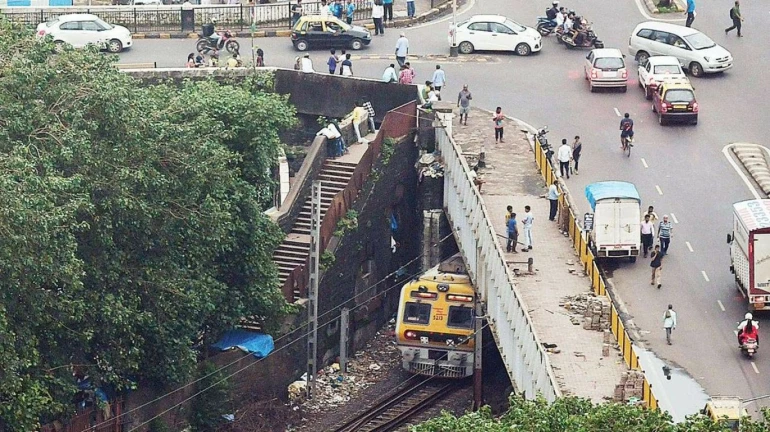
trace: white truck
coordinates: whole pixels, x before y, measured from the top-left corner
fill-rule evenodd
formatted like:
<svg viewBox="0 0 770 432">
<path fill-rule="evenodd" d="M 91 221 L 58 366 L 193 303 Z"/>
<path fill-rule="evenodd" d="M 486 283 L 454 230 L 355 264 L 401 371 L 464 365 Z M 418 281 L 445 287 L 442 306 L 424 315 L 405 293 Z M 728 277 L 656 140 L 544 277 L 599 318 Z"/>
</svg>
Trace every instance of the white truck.
<svg viewBox="0 0 770 432">
<path fill-rule="evenodd" d="M 585 189 L 585 195 L 593 211 L 592 226 L 583 226 L 589 233 L 590 245 L 596 257 L 601 258 L 619 258 L 628 257 L 633 263 L 640 254 L 641 248 L 641 221 L 640 198 L 637 188 L 631 183 L 616 181 L 606 181 L 589 184 Z"/>
<path fill-rule="evenodd" d="M 726 237 L 730 247 L 731 263 L 730 270 L 735 276 L 736 286 L 747 298 L 749 311 L 770 310 L 770 199 L 754 199 L 733 204 L 734 211 L 733 232 Z"/>
</svg>

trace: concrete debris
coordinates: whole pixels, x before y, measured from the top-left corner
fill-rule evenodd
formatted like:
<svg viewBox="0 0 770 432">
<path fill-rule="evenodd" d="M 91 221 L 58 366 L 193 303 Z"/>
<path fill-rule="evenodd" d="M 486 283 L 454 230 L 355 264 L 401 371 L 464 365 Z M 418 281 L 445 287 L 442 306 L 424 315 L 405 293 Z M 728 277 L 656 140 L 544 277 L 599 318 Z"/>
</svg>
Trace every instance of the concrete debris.
<svg viewBox="0 0 770 432">
<path fill-rule="evenodd" d="M 419 171 L 419 181 L 421 182 L 424 177 L 437 178 L 442 178 L 444 175 L 443 159 L 432 154 L 424 154 L 416 164 Z"/>
<path fill-rule="evenodd" d="M 593 293 L 575 295 L 563 297 L 558 305 L 571 312 L 570 319 L 573 325 L 583 325 L 584 329 L 589 330 L 602 331 L 610 328 L 610 304 L 608 298 L 595 296 Z"/>
<path fill-rule="evenodd" d="M 336 362 L 318 371 L 315 386 L 315 392 L 312 399 L 306 400 L 306 374 L 299 380 L 292 383 L 288 388 L 290 405 L 300 406 L 305 413 L 317 413 L 332 410 L 345 404 L 353 398 L 364 389 L 384 379 L 391 369 L 395 367 L 400 367 L 400 353 L 395 345 L 394 332 L 394 325 L 388 325 L 385 331 L 378 332 L 375 338 L 362 349 L 349 358 L 346 366 L 347 372 L 343 374 L 339 363 Z"/>
<path fill-rule="evenodd" d="M 644 374 L 640 371 L 632 370 L 623 373 L 620 384 L 616 385 L 613 396 L 613 400 L 617 402 L 625 402 L 642 400 L 643 396 Z"/>
</svg>

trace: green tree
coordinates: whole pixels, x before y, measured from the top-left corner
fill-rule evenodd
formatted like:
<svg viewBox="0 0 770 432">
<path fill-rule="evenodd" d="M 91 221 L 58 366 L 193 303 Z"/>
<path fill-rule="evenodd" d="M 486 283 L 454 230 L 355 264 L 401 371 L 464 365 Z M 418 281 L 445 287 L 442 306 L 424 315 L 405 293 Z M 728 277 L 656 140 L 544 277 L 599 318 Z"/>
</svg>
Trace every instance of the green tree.
<svg viewBox="0 0 770 432">
<path fill-rule="evenodd" d="M 229 382 L 221 371 L 218 371 L 216 364 L 206 361 L 200 369 L 199 376 L 206 377 L 197 383 L 196 392 L 204 392 L 192 400 L 189 420 L 192 432 L 215 432 L 219 426 L 226 422 L 223 415 L 232 413 L 232 408 L 231 397 L 229 389 Z"/>
<path fill-rule="evenodd" d="M 499 417 L 493 416 L 489 407 L 458 417 L 444 411 L 441 416 L 411 428 L 411 432 L 508 432 L 513 430 L 528 432 L 724 432 L 724 427 L 703 416 L 691 416 L 685 422 L 674 423 L 669 414 L 655 410 L 649 410 L 637 405 L 606 403 L 594 405 L 589 400 L 576 397 L 567 397 L 561 398 L 550 404 L 543 399 L 527 400 L 512 394 L 509 409 Z M 741 422 L 741 432 L 766 432 L 770 431 L 766 420 L 756 421 L 746 420 Z"/>
<path fill-rule="evenodd" d="M 273 324 L 288 308 L 277 286 L 277 273 L 270 257 L 283 236 L 279 228 L 262 214 L 272 197 L 270 170 L 280 147 L 278 131 L 294 125 L 294 111 L 283 96 L 254 91 L 252 83 L 222 85 L 210 82 L 145 87 L 114 68 L 115 58 L 90 49 L 53 53 L 52 41 L 37 42 L 29 30 L 0 17 L 0 197 L 0 365 L 0 429 L 32 431 L 39 421 L 72 411 L 73 370 L 82 371 L 96 384 L 109 383 L 120 391 L 142 378 L 165 384 L 182 382 L 192 376 L 199 353 L 192 345 L 202 337 L 207 344 L 245 316 L 258 316 Z"/>
</svg>

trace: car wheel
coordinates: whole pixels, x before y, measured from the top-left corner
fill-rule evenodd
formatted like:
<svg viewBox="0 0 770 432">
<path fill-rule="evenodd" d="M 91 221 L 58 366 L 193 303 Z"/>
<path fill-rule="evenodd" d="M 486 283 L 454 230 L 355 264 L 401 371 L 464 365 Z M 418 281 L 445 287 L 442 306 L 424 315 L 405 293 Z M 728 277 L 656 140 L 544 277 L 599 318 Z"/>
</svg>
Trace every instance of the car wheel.
<svg viewBox="0 0 770 432">
<path fill-rule="evenodd" d="M 307 41 L 305 40 L 299 40 L 294 44 L 295 48 L 299 51 L 306 51 L 309 49 L 309 45 Z"/>
<path fill-rule="evenodd" d="M 693 77 L 699 77 L 703 76 L 704 73 L 703 68 L 700 64 L 696 62 L 692 62 L 689 66 L 689 70 Z"/>
<path fill-rule="evenodd" d="M 629 260 L 631 263 L 635 263 L 637 261 L 637 257 L 635 256 L 631 256 L 630 255 Z"/>
<path fill-rule="evenodd" d="M 518 55 L 523 56 L 527 56 L 531 53 L 531 49 L 528 44 L 524 43 L 521 43 L 516 46 L 515 50 Z"/>
<path fill-rule="evenodd" d="M 350 46 L 352 50 L 359 50 L 363 48 L 363 43 L 361 39 L 356 38 L 351 41 Z"/>
<path fill-rule="evenodd" d="M 647 52 L 643 51 L 639 51 L 636 56 L 636 58 L 637 62 L 641 65 L 646 65 L 647 62 L 649 58 L 649 54 Z"/>
<path fill-rule="evenodd" d="M 475 49 L 472 43 L 468 42 L 469 41 L 465 41 L 461 43 L 460 42 L 458 49 L 460 53 L 465 54 L 471 54 L 474 50 Z"/>
<path fill-rule="evenodd" d="M 122 51 L 123 50 L 123 46 L 121 41 L 116 39 L 111 39 L 113 40 L 108 41 L 106 46 L 108 51 L 111 53 L 118 53 Z"/>
</svg>

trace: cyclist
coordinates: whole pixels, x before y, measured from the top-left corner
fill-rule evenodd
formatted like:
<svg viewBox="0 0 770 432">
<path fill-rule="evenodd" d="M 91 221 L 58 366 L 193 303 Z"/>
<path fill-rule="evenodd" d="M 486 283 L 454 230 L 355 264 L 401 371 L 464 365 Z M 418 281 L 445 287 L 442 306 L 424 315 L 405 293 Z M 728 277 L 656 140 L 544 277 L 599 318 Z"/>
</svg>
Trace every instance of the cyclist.
<svg viewBox="0 0 770 432">
<path fill-rule="evenodd" d="M 630 114 L 625 112 L 624 117 L 620 122 L 621 138 L 621 148 L 626 151 L 627 145 L 633 141 L 634 132 L 633 129 L 634 123 L 632 119 L 630 119 Z"/>
</svg>

